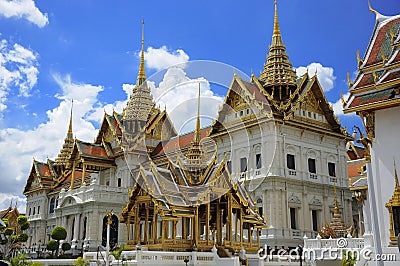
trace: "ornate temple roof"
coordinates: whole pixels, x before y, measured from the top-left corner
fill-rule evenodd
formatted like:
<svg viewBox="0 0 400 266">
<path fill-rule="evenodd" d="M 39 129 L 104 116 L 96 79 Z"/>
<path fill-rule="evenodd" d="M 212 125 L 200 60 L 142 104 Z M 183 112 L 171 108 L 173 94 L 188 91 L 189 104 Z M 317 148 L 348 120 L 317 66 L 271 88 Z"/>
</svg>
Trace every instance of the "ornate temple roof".
<svg viewBox="0 0 400 266">
<path fill-rule="evenodd" d="M 400 65 L 400 37 L 399 33 L 400 27 L 400 15 L 392 16 L 383 16 L 369 6 L 371 12 L 375 13 L 376 19 L 375 27 L 363 59 L 361 59 L 357 50 L 358 70 L 358 74 L 353 83 L 349 78 L 350 95 L 346 102 L 343 98 L 343 105 L 345 113 L 382 109 L 400 105 Z"/>
<path fill-rule="evenodd" d="M 65 139 L 64 138 L 64 143 L 62 148 L 59 154 L 56 158 L 55 161 L 55 165 L 60 166 L 65 166 L 69 158 L 70 153 L 73 147 L 74 141 L 72 127 L 72 107 L 71 105 L 71 110 L 69 124 L 67 135 Z"/>
<path fill-rule="evenodd" d="M 150 113 L 154 105 L 153 98 L 146 80 L 146 77 L 144 65 L 144 22 L 142 19 L 142 46 L 139 71 L 136 84 L 132 91 L 132 93 L 123 112 L 123 120 L 127 120 L 138 119 L 143 121 L 147 121 Z"/>
<path fill-rule="evenodd" d="M 238 76 L 234 75 L 223 104 L 222 108 L 219 112 L 216 120 L 213 124 L 213 128 L 210 134 L 213 135 L 220 132 L 230 125 L 230 122 L 225 122 L 226 118 L 232 110 L 239 111 L 243 109 L 249 108 L 249 102 L 252 105 L 250 109 L 255 108 L 250 115 L 250 118 L 243 117 L 245 124 L 248 119 L 251 119 L 251 115 L 255 115 L 255 109 L 258 109 L 260 113 L 256 119 L 260 122 L 266 119 L 273 119 L 277 122 L 282 122 L 299 127 L 311 128 L 319 132 L 329 133 L 350 139 L 350 137 L 344 128 L 341 127 L 340 122 L 336 117 L 333 110 L 326 97 L 316 75 L 310 77 L 306 72 L 302 77 L 297 80 L 297 87 L 285 102 L 278 100 L 263 87 L 261 81 L 253 75 L 249 81 L 244 80 Z"/>
<path fill-rule="evenodd" d="M 277 3 L 276 0 L 274 2 L 274 28 L 272 38 L 272 42 L 269 48 L 269 54 L 267 55 L 267 59 L 264 65 L 264 68 L 260 75 L 260 79 L 263 83 L 264 87 L 270 90 L 276 89 L 276 98 L 279 98 L 279 100 L 282 100 L 290 95 L 280 92 L 278 94 L 278 87 L 281 87 L 286 90 L 287 87 L 295 87 L 297 77 L 295 72 L 292 67 L 291 63 L 286 52 L 286 48 L 282 40 L 282 36 L 280 30 L 279 24 Z"/>
</svg>

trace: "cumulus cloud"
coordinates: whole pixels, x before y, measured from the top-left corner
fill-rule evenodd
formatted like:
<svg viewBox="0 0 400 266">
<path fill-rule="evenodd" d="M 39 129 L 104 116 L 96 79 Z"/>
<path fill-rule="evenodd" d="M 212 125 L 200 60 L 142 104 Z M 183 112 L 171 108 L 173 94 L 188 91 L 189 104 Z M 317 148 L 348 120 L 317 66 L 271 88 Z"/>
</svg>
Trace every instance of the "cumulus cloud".
<svg viewBox="0 0 400 266">
<path fill-rule="evenodd" d="M 26 97 L 30 96 L 30 92 L 37 82 L 39 72 L 38 67 L 38 56 L 35 52 L 16 43 L 13 46 L 4 39 L 0 41 L 0 119 L 1 117 L 1 112 L 7 108 L 7 98 L 10 92 L 14 91 L 18 91 L 18 96 Z"/>
<path fill-rule="evenodd" d="M 47 13 L 43 14 L 36 6 L 34 0 L 0 0 L 0 14 L 7 18 L 13 17 L 20 18 L 25 18 L 30 22 L 40 27 L 44 27 L 49 23 Z"/>
<path fill-rule="evenodd" d="M 47 121 L 30 130 L 22 130 L 15 128 L 0 129 L 0 156 L 7 160 L 0 160 L 0 181 L 2 185 L 0 189 L 0 198 L 4 199 L 0 206 L 8 206 L 11 198 L 20 202 L 20 206 L 24 205 L 24 198 L 21 194 L 30 170 L 33 158 L 40 161 L 46 161 L 47 158 L 54 159 L 59 152 L 67 132 L 72 100 L 73 98 L 73 133 L 80 140 L 92 142 L 98 131 L 92 122 L 101 122 L 105 111 L 111 113 L 113 109 L 120 113 L 125 106 L 134 85 L 130 84 L 122 84 L 122 90 L 126 92 L 126 97 L 111 104 L 104 104 L 99 101 L 98 96 L 103 90 L 103 86 L 74 81 L 70 75 L 53 74 L 53 78 L 60 88 L 60 92 L 54 96 L 60 101 L 58 106 L 46 112 Z M 216 117 L 219 105 L 224 98 L 214 94 L 208 81 L 204 78 L 189 78 L 184 69 L 175 67 L 166 71 L 160 83 L 149 82 L 149 86 L 152 88 L 153 98 L 161 108 L 166 107 L 177 130 L 181 133 L 194 129 L 197 110 L 197 104 L 198 84 L 201 83 L 201 117 Z M 202 120 L 202 126 L 210 122 L 210 118 Z"/>
<path fill-rule="evenodd" d="M 167 70 L 162 81 L 159 83 L 158 87 L 153 87 L 152 92 L 154 99 L 159 106 L 166 107 L 167 111 L 177 130 L 181 134 L 194 129 L 195 127 L 195 119 L 197 115 L 197 108 L 198 88 L 200 83 L 201 87 L 200 91 L 201 99 L 200 106 L 202 127 L 206 124 L 211 124 L 212 119 L 215 119 L 217 115 L 219 106 L 222 104 L 224 98 L 215 94 L 211 89 L 208 81 L 202 77 L 193 79 L 187 76 L 186 72 L 182 68 L 172 67 Z"/>
<path fill-rule="evenodd" d="M 324 92 L 328 92 L 329 91 L 333 88 L 336 77 L 335 75 L 334 77 L 334 69 L 331 67 L 327 67 L 323 66 L 319 63 L 314 62 L 305 67 L 303 66 L 296 68 L 295 67 L 296 72 L 299 77 L 304 74 L 308 69 L 308 75 L 313 76 L 317 70 L 317 76 L 320 83 Z"/>
<path fill-rule="evenodd" d="M 166 46 L 161 46 L 163 47 L 157 48 L 149 47 L 145 53 L 145 61 L 146 67 L 158 70 L 161 70 L 174 65 L 182 63 L 186 63 L 189 59 L 189 57 L 184 51 L 180 49 L 173 51 L 169 51 Z"/>
<path fill-rule="evenodd" d="M 344 115 L 343 111 L 343 107 L 341 99 L 339 98 L 336 102 L 332 103 L 330 103 L 333 109 L 336 116 L 342 116 Z M 350 94 L 349 92 L 345 94 L 344 93 L 343 98 L 347 101 L 349 98 Z M 354 116 L 357 114 L 353 113 L 349 113 L 351 114 L 346 114 L 346 116 Z"/>
<path fill-rule="evenodd" d="M 12 207 L 17 206 L 18 209 L 20 213 L 25 213 L 26 209 L 26 198 L 6 193 L 0 193 L 0 210 L 3 210 L 7 209 L 12 203 Z"/>
<path fill-rule="evenodd" d="M 47 157 L 53 159 L 57 156 L 62 145 L 67 132 L 71 106 L 71 99 L 74 99 L 73 106 L 73 131 L 75 136 L 80 139 L 86 141 L 93 141 L 97 131 L 87 117 L 96 109 L 99 104 L 97 96 L 103 90 L 102 86 L 74 82 L 69 75 L 62 76 L 57 74 L 53 76 L 61 89 L 61 93 L 55 96 L 61 101 L 58 106 L 46 112 L 47 116 L 47 121 L 30 130 L 22 130 L 14 128 L 0 129 L 0 157 L 8 159 L 0 160 L 1 184 L 0 193 L 4 193 L 8 195 L 21 195 L 24 186 L 32 164 L 32 159 L 34 158 L 40 161 L 46 161 Z"/>
</svg>

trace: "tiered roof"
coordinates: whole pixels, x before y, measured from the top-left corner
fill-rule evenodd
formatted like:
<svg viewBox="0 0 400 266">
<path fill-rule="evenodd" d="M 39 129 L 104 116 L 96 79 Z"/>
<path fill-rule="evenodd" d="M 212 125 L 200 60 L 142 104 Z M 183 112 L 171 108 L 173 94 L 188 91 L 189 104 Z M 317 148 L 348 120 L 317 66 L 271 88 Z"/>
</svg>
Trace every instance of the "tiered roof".
<svg viewBox="0 0 400 266">
<path fill-rule="evenodd" d="M 400 37 L 399 33 L 400 27 L 400 15 L 392 16 L 383 16 L 370 7 L 371 12 L 375 13 L 376 17 L 376 21 L 373 33 L 363 59 L 361 59 L 357 51 L 358 69 L 358 74 L 353 84 L 349 79 L 350 90 L 350 95 L 347 101 L 344 101 L 344 113 L 369 111 L 393 107 L 400 105 Z"/>
</svg>

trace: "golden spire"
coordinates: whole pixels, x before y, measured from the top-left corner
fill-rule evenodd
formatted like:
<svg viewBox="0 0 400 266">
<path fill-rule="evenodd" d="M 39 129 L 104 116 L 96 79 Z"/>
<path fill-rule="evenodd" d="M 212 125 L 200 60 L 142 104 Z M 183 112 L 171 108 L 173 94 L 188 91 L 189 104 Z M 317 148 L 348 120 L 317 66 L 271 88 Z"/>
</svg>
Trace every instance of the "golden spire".
<svg viewBox="0 0 400 266">
<path fill-rule="evenodd" d="M 56 165 L 66 164 L 68 160 L 70 154 L 72 150 L 74 142 L 72 126 L 73 110 L 73 99 L 71 103 L 70 116 L 69 125 L 67 135 L 65 139 L 64 138 L 64 143 L 62 148 L 56 159 L 55 158 Z"/>
<path fill-rule="evenodd" d="M 200 83 L 199 81 L 198 96 L 198 106 L 197 114 L 196 129 L 195 131 L 194 142 L 199 143 L 200 141 L 200 110 Z"/>
<path fill-rule="evenodd" d="M 277 0 L 274 0 L 274 29 L 272 39 L 273 40 L 272 45 L 281 45 L 282 43 L 282 38 L 279 25 L 278 11 L 277 6 Z"/>
<path fill-rule="evenodd" d="M 264 82 L 264 86 L 268 93 L 272 94 L 272 93 L 276 88 L 279 93 L 275 93 L 275 97 L 278 97 L 278 100 L 287 100 L 291 92 L 293 92 L 296 85 L 297 76 L 295 71 L 293 70 L 292 65 L 286 52 L 286 48 L 282 41 L 282 37 L 279 25 L 278 9 L 276 0 L 274 0 L 274 27 L 272 37 L 272 42 L 269 48 L 269 52 L 266 59 L 263 70 L 260 75 L 260 80 Z"/>
<path fill-rule="evenodd" d="M 139 86 L 146 80 L 146 76 L 144 64 L 144 20 L 142 20 L 142 36 L 141 47 L 141 51 L 140 66 L 138 75 L 137 80 L 137 85 Z"/>
<path fill-rule="evenodd" d="M 337 179 L 335 179 L 334 186 L 334 212 L 335 214 L 339 212 L 339 210 L 337 198 Z"/>
<path fill-rule="evenodd" d="M 394 171 L 395 183 L 395 187 L 398 188 L 399 186 L 399 182 L 397 172 L 395 159 L 394 161 Z"/>
<path fill-rule="evenodd" d="M 69 128 L 68 129 L 67 138 L 73 138 L 72 124 L 72 120 L 73 106 L 73 101 L 72 99 L 70 114 Z"/>
<path fill-rule="evenodd" d="M 136 120 L 147 121 L 149 115 L 151 111 L 154 106 L 153 99 L 151 93 L 150 87 L 146 84 L 146 77 L 144 63 L 144 20 L 142 20 L 142 30 L 141 55 L 139 72 L 136 84 L 133 89 L 129 99 L 126 106 L 123 111 L 123 120 Z M 125 130 L 132 131 L 134 128 L 125 128 Z"/>
</svg>

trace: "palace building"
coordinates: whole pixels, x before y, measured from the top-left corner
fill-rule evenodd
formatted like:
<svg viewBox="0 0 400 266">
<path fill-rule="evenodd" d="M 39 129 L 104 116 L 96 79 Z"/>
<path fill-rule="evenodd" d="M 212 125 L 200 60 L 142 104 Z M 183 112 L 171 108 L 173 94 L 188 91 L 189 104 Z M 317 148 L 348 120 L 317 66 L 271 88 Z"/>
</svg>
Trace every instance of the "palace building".
<svg viewBox="0 0 400 266">
<path fill-rule="evenodd" d="M 283 43 L 278 18 L 278 9 L 275 1 L 272 42 L 262 71 L 257 78 L 253 73 L 248 81 L 234 74 L 218 116 L 211 126 L 201 129 L 198 117 L 195 131 L 179 136 L 166 110 L 157 108 L 146 80 L 144 64 L 144 36 L 142 42 L 139 74 L 133 91 L 122 113 L 105 114 L 93 144 L 73 138 L 72 115 L 64 144 L 57 158 L 43 162 L 34 160 L 24 191 L 27 198 L 27 216 L 31 223 L 29 245 L 34 249 L 49 240 L 52 228 L 58 224 L 67 228 L 67 241 L 72 243 L 73 250 L 93 250 L 106 243 L 107 212 L 113 211 L 111 230 L 111 246 L 125 244 L 131 249 L 140 246 L 155 250 L 210 250 L 214 245 L 222 252 L 244 249 L 248 252 L 256 252 L 263 243 L 273 247 L 292 248 L 302 243 L 303 236 L 315 237 L 322 226 L 329 223 L 336 212 L 340 211 L 345 224 L 350 226 L 352 221 L 351 193 L 348 188 L 346 144 L 350 137 L 337 120 L 316 75 L 297 77 Z"/>
<path fill-rule="evenodd" d="M 376 23 L 366 51 L 363 58 L 360 57 L 359 51 L 357 51 L 358 70 L 357 76 L 354 81 L 349 80 L 349 89 L 350 95 L 347 100 L 343 99 L 344 114 L 355 113 L 363 120 L 366 136 L 355 127 L 355 132 L 360 134 L 358 142 L 364 145 L 365 150 L 366 176 L 359 190 L 360 199 L 366 213 L 364 216 L 365 232 L 373 235 L 378 253 L 385 252 L 388 246 L 397 246 L 398 236 L 400 232 L 400 188 L 397 175 L 396 162 L 400 161 L 399 151 L 400 145 L 398 140 L 400 103 L 400 36 L 399 32 L 400 26 L 400 15 L 390 16 L 384 16 L 369 6 L 371 12 L 375 14 Z"/>
</svg>

